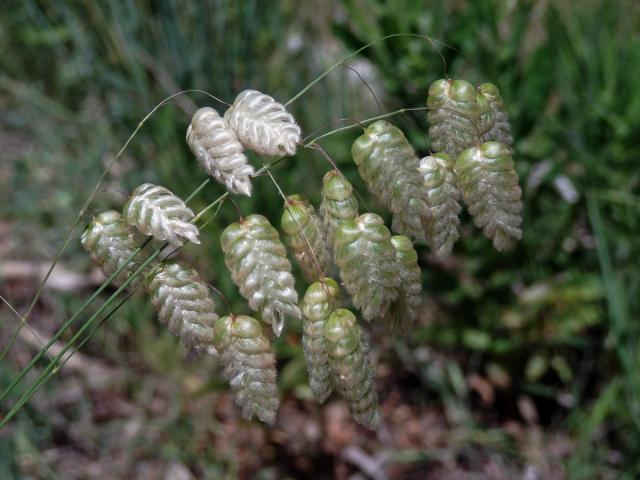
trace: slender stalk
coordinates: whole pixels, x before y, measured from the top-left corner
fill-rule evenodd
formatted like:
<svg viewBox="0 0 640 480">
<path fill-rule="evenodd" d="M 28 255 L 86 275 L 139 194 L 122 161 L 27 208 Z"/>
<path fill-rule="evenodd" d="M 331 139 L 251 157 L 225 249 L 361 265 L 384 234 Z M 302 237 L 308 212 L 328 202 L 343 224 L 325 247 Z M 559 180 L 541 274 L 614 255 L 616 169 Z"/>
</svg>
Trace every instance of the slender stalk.
<svg viewBox="0 0 640 480">
<path fill-rule="evenodd" d="M 442 42 L 433 39 L 425 35 L 405 33 L 396 33 L 381 37 L 348 54 L 317 77 L 285 104 L 285 107 L 296 101 L 299 98 L 311 88 L 337 68 L 345 63 L 349 59 L 355 56 L 365 50 L 378 43 L 394 37 L 410 37 L 421 38 L 427 40 L 433 46 L 436 42 L 449 48 L 453 48 Z M 445 59 L 441 56 L 443 63 Z M 445 64 L 445 70 L 446 68 L 446 62 Z"/>
<path fill-rule="evenodd" d="M 0 429 L 4 427 L 22 407 L 46 381 L 47 379 L 57 371 L 57 364 L 67 351 L 71 348 L 74 343 L 108 307 L 115 298 L 120 295 L 144 268 L 157 258 L 163 247 L 157 250 L 144 262 L 138 268 L 109 298 L 80 328 L 66 344 L 65 346 L 47 366 L 33 386 L 24 394 L 20 398 L 14 405 L 0 423 Z M 35 358 L 37 360 L 42 354 L 42 350 Z M 54 338 L 59 337 L 57 334 Z M 18 382 L 14 382 L 12 385 Z"/>
<path fill-rule="evenodd" d="M 305 148 L 309 148 L 313 145 L 320 140 L 336 133 L 358 127 L 362 127 L 364 124 L 385 118 L 411 111 L 415 111 L 426 110 L 428 107 L 416 107 L 412 108 L 404 108 L 391 112 L 383 114 L 368 118 L 353 124 L 340 127 L 318 136 L 303 145 Z"/>
<path fill-rule="evenodd" d="M 27 324 L 28 319 L 41 295 L 43 291 L 44 287 L 57 264 L 66 250 L 71 240 L 74 236 L 76 230 L 106 177 L 114 165 L 119 159 L 138 132 L 150 117 L 160 108 L 176 97 L 188 93 L 202 93 L 224 104 L 227 103 L 212 95 L 199 89 L 186 90 L 170 95 L 159 103 L 141 120 L 136 128 L 102 173 L 91 192 L 85 201 L 69 231 L 62 246 L 56 254 L 50 267 L 39 285 L 37 290 L 26 312 L 9 342 L 0 355 L 0 363 L 4 358 L 14 343 L 22 327 Z M 209 182 L 207 181 L 201 185 L 194 195 Z"/>
</svg>

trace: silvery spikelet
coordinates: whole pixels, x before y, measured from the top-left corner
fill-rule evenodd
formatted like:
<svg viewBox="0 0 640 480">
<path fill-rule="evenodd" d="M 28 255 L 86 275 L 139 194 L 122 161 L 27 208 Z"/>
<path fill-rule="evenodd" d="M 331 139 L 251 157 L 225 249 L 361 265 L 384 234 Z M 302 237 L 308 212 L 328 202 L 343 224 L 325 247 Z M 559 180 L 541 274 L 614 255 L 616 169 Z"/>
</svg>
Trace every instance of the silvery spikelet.
<svg viewBox="0 0 640 480">
<path fill-rule="evenodd" d="M 213 342 L 213 328 L 218 317 L 210 291 L 195 269 L 185 263 L 177 261 L 166 261 L 154 269 L 146 282 L 146 288 L 152 303 L 158 314 L 159 321 L 188 348 L 200 353 L 215 355 L 216 351 Z"/>
<path fill-rule="evenodd" d="M 233 104 L 224 114 L 224 118 L 235 131 L 241 143 L 246 147 L 260 154 L 271 156 L 291 156 L 295 154 L 300 140 L 301 131 L 292 115 L 286 111 L 283 105 L 277 102 L 271 97 L 255 90 L 245 90 L 238 95 Z"/>
<path fill-rule="evenodd" d="M 136 188 L 123 209 L 124 217 L 129 224 L 134 226 L 145 235 L 150 235 L 160 241 L 166 241 L 175 246 L 182 246 L 186 240 L 196 244 L 200 244 L 199 231 L 196 225 L 189 223 L 194 217 L 193 211 L 187 207 L 183 200 L 164 187 L 146 183 Z"/>
<path fill-rule="evenodd" d="M 263 334 L 260 322 L 251 317 L 242 315 L 231 315 L 220 318 L 216 323 L 214 329 L 214 343 L 219 353 L 224 375 L 235 395 L 236 402 L 242 410 L 242 416 L 249 420 L 255 415 L 262 421 L 271 425 L 275 422 L 276 414 L 280 403 L 276 380 L 277 375 L 275 365 L 276 361 L 268 338 Z"/>
<path fill-rule="evenodd" d="M 207 107 L 196 110 L 186 134 L 186 140 L 191 150 L 208 174 L 221 183 L 231 192 L 251 196 L 251 178 L 254 173 L 254 169 L 249 163 L 244 153 L 244 148 L 238 139 L 234 130 L 230 127 L 225 119 L 221 117 L 215 109 Z"/>
<path fill-rule="evenodd" d="M 114 285 L 121 286 L 141 265 L 148 257 L 148 253 L 144 250 L 140 251 L 131 261 L 127 261 L 139 246 L 144 243 L 144 237 L 135 229 L 127 224 L 121 214 L 115 211 L 105 211 L 94 217 L 91 222 L 85 229 L 81 236 L 81 243 L 83 247 L 89 254 L 92 260 L 108 278 L 120 268 L 124 267 L 113 280 Z M 149 269 L 145 268 L 129 285 L 129 288 L 134 289 L 139 285 Z"/>
<path fill-rule="evenodd" d="M 285 247 L 281 242 L 277 231 L 263 215 L 254 214 L 228 226 L 221 235 L 221 246 L 225 256 L 225 263 L 241 293 L 248 301 L 250 308 L 260 313 L 263 321 L 271 324 L 276 335 L 280 335 L 286 318 L 301 319 L 301 313 L 298 305 L 298 296 L 294 286 L 294 278 L 291 272 L 291 265 L 287 257 Z"/>
</svg>

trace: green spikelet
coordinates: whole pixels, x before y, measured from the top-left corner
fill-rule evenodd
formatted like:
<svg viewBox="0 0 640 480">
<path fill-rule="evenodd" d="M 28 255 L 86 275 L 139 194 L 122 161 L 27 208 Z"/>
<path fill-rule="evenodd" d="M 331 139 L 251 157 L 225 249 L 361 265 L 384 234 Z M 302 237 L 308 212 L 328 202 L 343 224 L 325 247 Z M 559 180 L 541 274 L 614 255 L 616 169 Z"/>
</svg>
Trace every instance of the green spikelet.
<svg viewBox="0 0 640 480">
<path fill-rule="evenodd" d="M 81 236 L 81 243 L 83 247 L 89 254 L 94 264 L 100 268 L 104 275 L 108 277 L 124 265 L 135 249 L 144 243 L 144 237 L 132 227 L 127 224 L 121 214 L 115 211 L 108 211 L 98 214 L 85 229 Z M 137 254 L 113 280 L 114 285 L 120 286 L 132 275 L 149 256 L 144 250 Z M 134 289 L 139 286 L 148 270 L 143 271 L 130 283 L 129 288 Z"/>
<path fill-rule="evenodd" d="M 385 319 L 389 330 L 393 333 L 402 334 L 408 333 L 416 318 L 421 301 L 422 284 L 421 283 L 421 271 L 418 265 L 418 256 L 410 240 L 404 236 L 397 235 L 392 237 L 391 240 L 395 250 L 396 259 L 401 280 L 397 299 L 393 302 Z"/>
<path fill-rule="evenodd" d="M 336 308 L 338 303 L 340 292 L 338 284 L 332 278 L 325 278 L 310 285 L 305 294 L 302 302 L 303 328 L 302 343 L 309 376 L 309 383 L 317 403 L 323 403 L 331 394 L 333 387 L 330 366 L 323 331 L 324 326 L 329 316 Z"/>
<path fill-rule="evenodd" d="M 366 129 L 364 134 L 355 140 L 351 152 L 360 174 L 369 189 L 385 207 L 393 213 L 392 229 L 418 240 L 426 240 L 422 222 L 427 212 L 426 195 L 422 188 L 418 171 L 418 157 L 401 130 L 385 121 L 381 120 L 372 124 Z"/>
<path fill-rule="evenodd" d="M 461 195 L 458 186 L 453 163 L 448 155 L 443 153 L 436 154 L 422 158 L 419 165 L 419 171 L 422 176 L 429 209 L 429 221 L 426 226 L 427 240 L 431 248 L 438 257 L 445 258 L 450 254 L 454 244 L 459 237 L 459 228 L 460 224 L 459 215 L 461 208 L 459 203 Z"/>
<path fill-rule="evenodd" d="M 432 150 L 446 153 L 454 159 L 464 150 L 479 143 L 480 107 L 478 103 L 476 90 L 470 83 L 463 80 L 453 80 L 441 79 L 432 83 L 429 88 L 427 103 L 429 128 L 429 135 L 432 141 Z"/>
<path fill-rule="evenodd" d="M 375 318 L 383 318 L 386 314 L 390 304 L 397 296 L 397 290 L 400 280 L 390 233 L 384 224 L 382 218 L 375 214 L 367 213 L 361 215 L 355 220 L 345 221 L 337 228 L 335 241 L 336 253 L 336 262 L 340 269 L 341 277 L 356 307 L 360 309 L 364 318 L 369 321 Z"/>
<path fill-rule="evenodd" d="M 311 204 L 299 195 L 292 195 L 287 198 L 281 220 L 281 227 L 285 235 L 285 240 L 291 249 L 302 270 L 304 276 L 307 281 L 311 282 L 324 276 L 329 265 L 329 255 L 326 241 L 320 224 L 320 220 Z"/>
<path fill-rule="evenodd" d="M 285 248 L 280 241 L 277 231 L 264 216 L 254 214 L 228 226 L 221 235 L 221 246 L 225 256 L 225 263 L 241 293 L 248 301 L 250 308 L 260 313 L 264 321 L 271 324 L 276 334 L 280 336 L 286 317 L 301 319 L 301 312 L 297 305 L 298 297 L 294 287 L 294 278 L 291 272 L 291 265 L 287 258 Z"/>
<path fill-rule="evenodd" d="M 489 83 L 484 83 L 478 87 L 478 97 L 482 112 L 480 122 L 483 142 L 494 141 L 502 143 L 511 149 L 513 145 L 513 138 L 511 132 L 511 124 L 498 88 L 495 84 Z"/>
<path fill-rule="evenodd" d="M 213 345 L 213 326 L 218 317 L 215 310 L 215 305 L 208 288 L 194 268 L 181 262 L 175 261 L 168 261 L 155 268 L 145 283 L 152 303 L 158 314 L 159 321 L 188 348 L 192 349 L 199 353 L 217 354 Z"/>
<path fill-rule="evenodd" d="M 469 211 L 474 218 L 475 225 L 483 229 L 483 233 L 492 240 L 495 248 L 500 251 L 511 248 L 515 242 L 521 238 L 521 192 L 517 173 L 508 147 L 498 142 L 487 142 L 464 151 L 457 160 L 455 166 L 458 182 Z"/>
<path fill-rule="evenodd" d="M 352 220 L 356 218 L 358 214 L 358 203 L 352 185 L 342 174 L 335 170 L 331 170 L 325 174 L 323 179 L 322 194 L 322 201 L 319 209 L 322 219 L 323 228 L 326 234 L 327 241 L 330 246 L 334 244 L 335 232 L 339 224 L 347 220 Z"/>
<path fill-rule="evenodd" d="M 276 414 L 280 403 L 276 382 L 275 358 L 268 339 L 263 333 L 259 322 L 251 317 L 242 315 L 221 317 L 214 325 L 214 344 L 219 353 L 224 375 L 235 394 L 236 403 L 242 410 L 242 415 L 249 420 L 255 415 L 262 421 L 271 425 L 275 422 Z"/>
<path fill-rule="evenodd" d="M 324 334 L 336 389 L 348 403 L 355 420 L 362 425 L 370 429 L 375 429 L 379 424 L 378 400 L 373 379 L 373 372 L 368 360 L 368 348 L 353 313 L 345 309 L 338 309 L 330 315 L 324 326 Z"/>
</svg>

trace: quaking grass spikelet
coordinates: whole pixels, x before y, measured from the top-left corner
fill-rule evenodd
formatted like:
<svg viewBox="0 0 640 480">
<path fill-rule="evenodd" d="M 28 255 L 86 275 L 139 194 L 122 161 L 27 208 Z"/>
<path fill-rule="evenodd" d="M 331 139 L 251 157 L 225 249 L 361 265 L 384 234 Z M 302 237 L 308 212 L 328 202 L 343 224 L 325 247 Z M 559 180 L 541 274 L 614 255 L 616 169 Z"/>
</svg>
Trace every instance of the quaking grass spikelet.
<svg viewBox="0 0 640 480">
<path fill-rule="evenodd" d="M 221 117 L 215 109 L 207 107 L 196 110 L 186 134 L 186 140 L 191 150 L 208 174 L 221 183 L 231 192 L 251 196 L 251 178 L 254 173 L 254 169 L 248 162 L 242 145 L 238 139 L 234 130 L 230 127 L 225 119 Z"/>
<path fill-rule="evenodd" d="M 332 278 L 324 278 L 308 287 L 302 302 L 303 326 L 302 344 L 308 372 L 310 386 L 316 401 L 322 404 L 330 395 L 333 388 L 333 383 L 323 330 L 325 324 L 330 314 L 337 308 L 340 292 L 338 284 Z"/>
<path fill-rule="evenodd" d="M 384 318 L 392 301 L 397 297 L 400 280 L 390 233 L 384 224 L 382 218 L 375 214 L 365 213 L 353 220 L 343 222 L 336 231 L 335 248 L 335 258 L 343 281 L 352 298 L 353 304 L 361 311 L 364 318 L 369 321 L 375 318 Z"/>
<path fill-rule="evenodd" d="M 128 258 L 134 253 L 135 249 L 141 246 L 144 242 L 144 237 L 134 228 L 127 224 L 121 214 L 115 211 L 105 211 L 94 217 L 91 222 L 85 229 L 81 236 L 81 243 L 83 247 L 89 254 L 92 260 L 108 278 L 121 267 L 126 264 L 125 268 L 114 278 L 113 283 L 117 286 L 122 285 L 140 266 L 148 258 L 148 254 L 143 250 L 137 254 L 131 262 L 127 262 Z M 138 287 L 147 270 L 139 274 L 129 285 L 130 290 Z"/>
<path fill-rule="evenodd" d="M 423 224 L 427 211 L 426 197 L 418 171 L 418 157 L 401 130 L 384 120 L 380 120 L 367 127 L 364 134 L 355 140 L 351 150 L 353 159 L 361 176 L 369 189 L 385 207 L 393 213 L 392 230 L 418 240 L 426 240 Z"/>
<path fill-rule="evenodd" d="M 285 241 L 290 247 L 307 281 L 312 282 L 324 276 L 329 265 L 329 255 L 327 246 L 321 226 L 320 220 L 311 204 L 299 195 L 290 195 L 284 205 L 284 209 L 281 219 L 281 227 L 284 233 Z"/>
<path fill-rule="evenodd" d="M 337 309 L 330 315 L 324 326 L 324 335 L 330 359 L 335 388 L 348 403 L 354 419 L 362 425 L 370 429 L 376 429 L 380 420 L 378 405 L 378 399 L 373 378 L 373 371 L 369 362 L 368 353 L 368 347 L 363 337 L 362 330 L 358 325 L 355 316 L 347 309 Z"/>
<path fill-rule="evenodd" d="M 454 159 L 465 149 L 475 145 L 480 141 L 480 107 L 477 100 L 477 92 L 474 86 L 467 81 L 461 80 L 440 79 L 432 83 L 429 88 L 427 101 L 429 130 L 433 151 L 445 153 Z"/>
<path fill-rule="evenodd" d="M 520 227 L 522 206 L 518 175 L 509 149 L 506 145 L 496 142 L 486 142 L 476 147 L 470 148 L 462 153 L 455 163 L 455 168 L 460 188 L 465 202 L 472 216 L 477 227 L 482 228 L 484 235 L 492 240 L 495 248 L 500 251 L 511 248 L 522 235 Z"/>
<path fill-rule="evenodd" d="M 271 324 L 276 335 L 280 335 L 286 318 L 301 319 L 301 313 L 298 305 L 298 296 L 294 286 L 294 278 L 291 272 L 291 265 L 287 257 L 285 248 L 280 241 L 277 231 L 263 215 L 254 214 L 228 226 L 221 235 L 221 246 L 225 256 L 225 263 L 241 293 L 248 301 L 250 308 L 260 313 L 264 321 Z"/>
<path fill-rule="evenodd" d="M 451 253 L 453 246 L 460 236 L 459 231 L 460 224 L 459 215 L 461 208 L 459 202 L 461 197 L 454 168 L 454 163 L 446 153 L 436 153 L 420 159 L 419 171 L 423 179 L 423 186 L 427 195 L 428 213 L 429 220 L 426 225 L 427 242 L 435 254 L 441 258 L 445 258 Z"/>
<path fill-rule="evenodd" d="M 263 334 L 260 322 L 251 317 L 242 315 L 230 315 L 219 318 L 214 327 L 214 343 L 219 353 L 224 375 L 235 395 L 236 402 L 242 410 L 242 414 L 246 419 L 250 419 L 255 415 L 262 421 L 271 425 L 275 422 L 276 414 L 280 403 L 276 380 L 275 357 L 273 353 L 269 339 Z"/>
<path fill-rule="evenodd" d="M 498 88 L 494 83 L 484 83 L 478 87 L 478 94 L 484 101 L 483 105 L 487 106 L 481 109 L 485 112 L 481 115 L 482 142 L 494 141 L 499 142 L 511 149 L 513 145 L 513 138 L 511 132 L 511 126 L 508 114 Z"/>
<path fill-rule="evenodd" d="M 215 304 L 208 288 L 194 268 L 182 262 L 176 261 L 167 261 L 157 266 L 146 281 L 146 288 L 152 303 L 158 314 L 159 321 L 188 348 L 200 353 L 217 354 L 213 345 L 213 327 L 218 317 L 215 308 Z"/>
<path fill-rule="evenodd" d="M 329 245 L 333 245 L 336 228 L 343 222 L 349 220 L 354 220 L 358 215 L 358 202 L 351 184 L 341 173 L 335 170 L 331 170 L 323 176 L 322 199 L 319 209 L 323 225 Z"/>
<path fill-rule="evenodd" d="M 398 291 L 398 296 L 391 306 L 385 318 L 387 326 L 390 332 L 400 334 L 407 334 L 416 319 L 421 301 L 422 284 L 421 281 L 421 272 L 418 262 L 418 256 L 411 241 L 405 236 L 396 235 L 390 238 L 394 248 L 401 281 Z"/>
<path fill-rule="evenodd" d="M 291 114 L 286 111 L 283 105 L 277 102 L 271 97 L 255 90 L 245 90 L 238 95 L 233 104 L 225 113 L 224 118 L 233 129 L 244 146 L 261 154 L 271 156 L 291 156 L 295 154 L 300 140 L 300 128 Z"/>
<path fill-rule="evenodd" d="M 135 189 L 123 210 L 123 214 L 127 222 L 137 228 L 142 234 L 153 236 L 156 240 L 168 242 L 175 246 L 182 246 L 186 240 L 196 244 L 200 244 L 199 231 L 196 225 L 189 223 L 194 217 L 193 211 L 187 207 L 183 200 L 176 196 L 169 190 L 161 186 L 145 183 Z"/>
</svg>

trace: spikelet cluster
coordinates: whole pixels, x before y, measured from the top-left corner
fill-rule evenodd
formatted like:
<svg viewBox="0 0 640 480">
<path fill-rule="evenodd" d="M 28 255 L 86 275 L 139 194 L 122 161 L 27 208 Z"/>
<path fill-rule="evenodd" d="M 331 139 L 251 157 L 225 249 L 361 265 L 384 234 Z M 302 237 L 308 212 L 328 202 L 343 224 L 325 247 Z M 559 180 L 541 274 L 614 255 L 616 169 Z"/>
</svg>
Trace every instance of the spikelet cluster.
<svg viewBox="0 0 640 480">
<path fill-rule="evenodd" d="M 363 135 L 356 139 L 352 146 L 351 154 L 360 174 L 370 191 L 377 197 L 379 201 L 393 213 L 392 230 L 404 234 L 418 240 L 425 240 L 423 224 L 424 218 L 427 213 L 426 196 L 417 173 L 418 157 L 401 130 L 384 120 L 380 120 L 367 127 Z"/>
<path fill-rule="evenodd" d="M 329 317 L 324 326 L 324 335 L 330 360 L 335 388 L 348 403 L 355 420 L 362 425 L 371 429 L 377 428 L 380 419 L 378 405 L 378 400 L 373 379 L 373 372 L 368 359 L 368 347 L 365 341 L 361 330 L 357 323 L 356 318 L 348 309 L 337 309 Z"/>
<path fill-rule="evenodd" d="M 498 88 L 494 83 L 483 83 L 478 88 L 478 101 L 481 111 L 480 128 L 483 142 L 494 141 L 499 142 L 510 148 L 513 146 L 513 138 L 511 132 L 511 127 L 508 114 L 506 110 Z"/>
<path fill-rule="evenodd" d="M 248 301 L 250 307 L 261 314 L 263 320 L 271 324 L 276 335 L 280 335 L 285 320 L 287 317 L 301 319 L 301 312 L 297 305 L 298 297 L 294 287 L 294 278 L 291 272 L 291 264 L 287 258 L 285 248 L 280 241 L 277 231 L 263 215 L 254 214 L 226 227 L 221 236 L 221 246 L 225 256 L 225 263 L 241 293 Z"/>
<path fill-rule="evenodd" d="M 429 128 L 429 133 L 432 143 L 432 151 L 443 152 L 455 159 L 464 150 L 477 144 L 480 139 L 479 131 L 480 115 L 480 107 L 477 100 L 477 92 L 473 85 L 463 80 L 455 80 L 441 79 L 432 83 L 429 88 L 427 101 Z"/>
<path fill-rule="evenodd" d="M 477 226 L 482 229 L 484 234 L 493 241 L 494 247 L 500 251 L 511 248 L 516 240 L 520 239 L 522 234 L 520 229 L 522 204 L 518 177 L 510 151 L 508 147 L 498 142 L 486 142 L 478 146 L 467 149 L 460 155 L 455 164 L 455 168 L 463 198 Z"/>
<path fill-rule="evenodd" d="M 152 272 L 145 283 L 146 288 L 152 303 L 158 314 L 159 321 L 188 348 L 200 353 L 217 354 L 213 345 L 213 327 L 218 317 L 215 309 L 215 305 L 208 288 L 194 268 L 182 262 L 176 261 L 168 261 L 158 265 Z"/>
<path fill-rule="evenodd" d="M 276 414 L 280 403 L 276 382 L 275 358 L 269 340 L 263 333 L 260 323 L 252 317 L 242 315 L 221 317 L 214 325 L 214 344 L 219 353 L 224 375 L 235 395 L 236 402 L 242 410 L 242 415 L 247 419 L 251 419 L 254 415 L 264 422 L 271 425 L 275 422 Z"/>
<path fill-rule="evenodd" d="M 337 308 L 340 292 L 338 284 L 332 278 L 324 278 L 308 287 L 302 302 L 303 326 L 302 344 L 309 377 L 309 383 L 315 399 L 319 403 L 323 403 L 329 396 L 333 389 L 333 383 L 324 334 L 324 326 L 330 314 Z"/>
<path fill-rule="evenodd" d="M 365 213 L 353 220 L 343 222 L 336 231 L 335 246 L 335 259 L 340 271 L 341 277 L 345 286 L 352 298 L 354 304 L 362 313 L 363 317 L 368 321 L 385 316 L 392 301 L 396 299 L 400 280 L 390 233 L 380 216 L 372 213 Z"/>
<path fill-rule="evenodd" d="M 311 204 L 299 195 L 291 195 L 286 200 L 281 220 L 281 227 L 284 233 L 286 243 L 290 246 L 306 280 L 312 282 L 324 276 L 329 266 L 329 253 L 321 226 L 320 220 Z"/>
<path fill-rule="evenodd" d="M 403 335 L 408 333 L 416 318 L 421 301 L 422 284 L 421 279 L 421 270 L 418 264 L 418 256 L 410 239 L 404 236 L 397 235 L 390 238 L 394 249 L 401 282 L 398 291 L 398 296 L 391 306 L 385 319 L 388 328 L 390 332 Z"/>
<path fill-rule="evenodd" d="M 91 222 L 85 229 L 81 236 L 81 243 L 83 247 L 89 254 L 95 265 L 99 267 L 105 276 L 109 277 L 119 269 L 123 267 L 119 274 L 114 277 L 113 284 L 120 287 L 142 264 L 149 256 L 144 250 L 138 252 L 132 260 L 128 261 L 134 251 L 144 243 L 144 237 L 132 227 L 127 224 L 121 214 L 115 211 L 105 211 L 94 217 Z M 129 285 L 129 289 L 136 289 L 149 269 L 144 269 Z"/>
<path fill-rule="evenodd" d="M 358 203 L 352 185 L 341 173 L 336 170 L 331 170 L 323 176 L 322 195 L 322 200 L 319 209 L 322 220 L 323 229 L 326 236 L 327 242 L 330 246 L 334 244 L 335 232 L 337 227 L 343 222 L 349 220 L 354 220 L 358 215 Z"/>
<path fill-rule="evenodd" d="M 301 131 L 291 114 L 286 111 L 283 105 L 277 102 L 271 97 L 255 90 L 245 90 L 238 95 L 233 104 L 225 113 L 224 118 L 235 131 L 240 142 L 246 147 L 258 153 L 271 156 L 290 156 L 295 154 L 300 140 Z"/>
<path fill-rule="evenodd" d="M 151 235 L 157 240 L 166 241 L 175 246 L 182 246 L 186 240 L 196 244 L 200 244 L 198 227 L 190 222 L 194 216 L 193 211 L 187 207 L 183 200 L 164 187 L 146 183 L 136 188 L 122 211 L 127 222 L 134 226 L 145 235 Z"/>
<path fill-rule="evenodd" d="M 426 224 L 426 230 L 427 242 L 436 255 L 443 258 L 449 255 L 452 250 L 454 244 L 460 236 L 459 231 L 460 222 L 459 215 L 461 208 L 459 201 L 461 196 L 457 183 L 457 179 L 454 170 L 454 163 L 446 153 L 437 153 L 420 159 L 419 171 L 422 176 L 424 189 L 427 195 L 428 213 L 429 220 Z"/>
<path fill-rule="evenodd" d="M 242 145 L 238 139 L 234 130 L 230 127 L 225 119 L 221 117 L 215 109 L 206 106 L 196 111 L 187 130 L 186 139 L 191 150 L 208 174 L 227 188 L 230 192 L 251 196 L 251 178 L 254 173 L 254 169 L 248 162 Z"/>
</svg>

